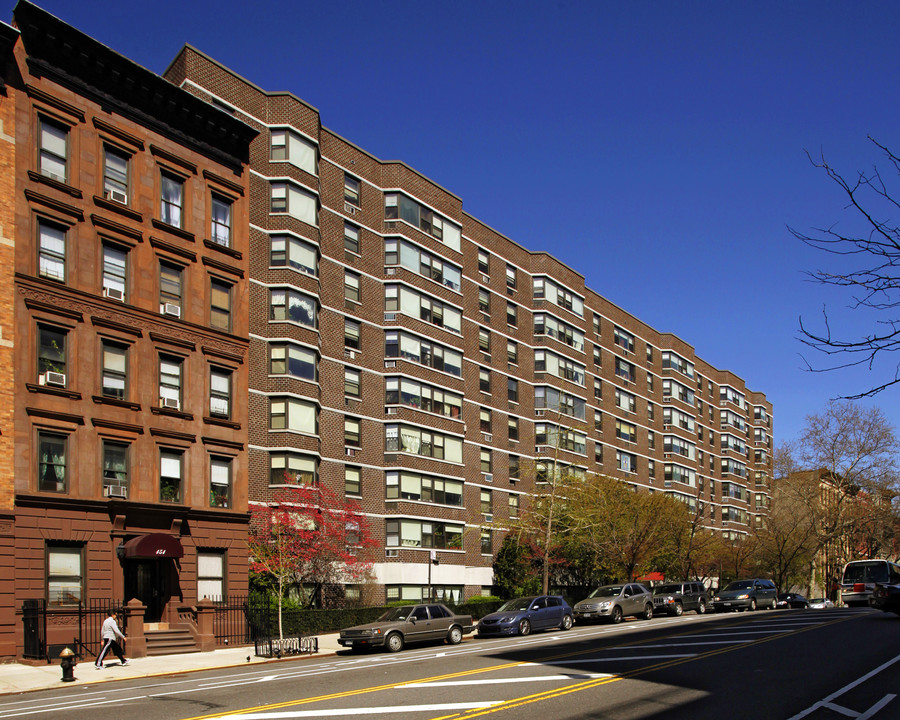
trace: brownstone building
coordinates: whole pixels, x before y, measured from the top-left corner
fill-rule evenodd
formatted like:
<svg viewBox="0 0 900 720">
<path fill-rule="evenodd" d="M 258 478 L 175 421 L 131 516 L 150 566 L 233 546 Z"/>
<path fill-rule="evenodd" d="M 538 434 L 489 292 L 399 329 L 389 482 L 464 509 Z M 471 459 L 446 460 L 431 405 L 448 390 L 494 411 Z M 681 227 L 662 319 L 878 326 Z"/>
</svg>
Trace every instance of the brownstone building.
<svg viewBox="0 0 900 720">
<path fill-rule="evenodd" d="M 292 483 L 320 482 L 360 500 L 385 547 L 374 568 L 377 589 L 387 600 L 420 598 L 430 590 L 454 600 L 488 591 L 492 583 L 491 564 L 506 522 L 520 513 L 537 483 L 559 463 L 578 473 L 606 473 L 643 489 L 669 493 L 702 512 L 705 524 L 726 533 L 744 534 L 767 505 L 771 474 L 772 408 L 764 394 L 749 390 L 738 376 L 705 363 L 687 342 L 649 327 L 585 285 L 583 276 L 544 253 L 531 252 L 465 213 L 461 199 L 399 162 L 382 162 L 321 125 L 318 111 L 289 93 L 264 91 L 191 47 L 185 47 L 164 75 L 175 84 L 222 108 L 260 132 L 251 145 L 250 224 L 249 494 L 251 501 L 265 501 L 274 489 Z"/>
<path fill-rule="evenodd" d="M 249 330 L 248 147 L 257 132 L 236 118 L 182 90 L 23 0 L 14 9 L 14 27 L 0 31 L 6 74 L 0 97 L 0 195 L 0 272 L 6 273 L 0 305 L 0 359 L 7 360 L 0 391 L 10 402 L 1 404 L 0 553 L 9 582 L 4 584 L 0 655 L 22 654 L 22 623 L 9 624 L 8 591 L 16 609 L 38 600 L 59 615 L 48 626 L 47 646 L 73 639 L 70 610 L 81 601 L 138 599 L 145 607 L 144 621 L 166 625 L 202 598 L 247 592 L 247 478 Z"/>
</svg>

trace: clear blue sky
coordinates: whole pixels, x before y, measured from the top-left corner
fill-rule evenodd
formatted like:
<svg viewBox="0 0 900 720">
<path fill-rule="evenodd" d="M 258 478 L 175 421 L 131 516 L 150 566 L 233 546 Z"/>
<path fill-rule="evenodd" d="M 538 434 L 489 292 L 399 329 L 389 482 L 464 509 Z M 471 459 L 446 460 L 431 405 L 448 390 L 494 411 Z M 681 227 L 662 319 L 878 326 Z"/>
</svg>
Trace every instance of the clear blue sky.
<svg viewBox="0 0 900 720">
<path fill-rule="evenodd" d="M 151 70 L 162 73 L 184 43 L 190 43 L 266 90 L 291 91 L 320 110 L 323 124 L 382 160 L 402 160 L 461 198 L 466 211 L 531 250 L 547 250 L 583 274 L 590 287 L 655 328 L 679 335 L 716 367 L 733 371 L 774 403 L 776 442 L 796 437 L 807 413 L 820 411 L 829 398 L 857 391 L 878 380 L 867 372 L 816 374 L 803 371 L 798 316 L 816 320 L 824 304 L 849 331 L 871 331 L 871 319 L 841 311 L 850 298 L 807 281 L 803 273 L 830 261 L 793 238 L 786 228 L 855 227 L 841 195 L 805 157 L 807 148 L 849 174 L 884 162 L 865 136 L 870 135 L 899 152 L 900 2 L 607 2 L 380 1 L 294 2 L 215 0 L 139 3 L 116 0 L 43 0 L 41 7 Z M 900 426 L 899 390 L 883 394 L 874 401 Z"/>
</svg>

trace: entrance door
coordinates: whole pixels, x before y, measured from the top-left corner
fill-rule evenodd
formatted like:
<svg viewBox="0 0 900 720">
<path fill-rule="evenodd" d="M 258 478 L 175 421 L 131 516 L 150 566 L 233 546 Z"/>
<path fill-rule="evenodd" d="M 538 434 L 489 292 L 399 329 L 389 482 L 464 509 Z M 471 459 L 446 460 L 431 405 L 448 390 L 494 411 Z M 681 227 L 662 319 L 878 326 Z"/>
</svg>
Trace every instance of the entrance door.
<svg viewBox="0 0 900 720">
<path fill-rule="evenodd" d="M 163 612 L 170 596 L 169 587 L 170 559 L 130 559 L 125 562 L 125 594 L 126 602 L 135 597 L 146 606 L 145 622 L 159 622 L 162 618 Z"/>
</svg>

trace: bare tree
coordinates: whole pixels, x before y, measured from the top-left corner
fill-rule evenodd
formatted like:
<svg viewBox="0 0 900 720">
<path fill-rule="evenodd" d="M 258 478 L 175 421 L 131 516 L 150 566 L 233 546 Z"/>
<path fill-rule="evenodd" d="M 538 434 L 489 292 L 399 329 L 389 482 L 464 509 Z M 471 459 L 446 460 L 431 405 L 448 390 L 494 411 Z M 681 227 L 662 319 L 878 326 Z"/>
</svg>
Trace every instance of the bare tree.
<svg viewBox="0 0 900 720">
<path fill-rule="evenodd" d="M 877 166 L 847 178 L 830 165 L 822 154 L 817 159 L 808 154 L 813 165 L 823 171 L 843 192 L 858 224 L 858 232 L 844 232 L 835 225 L 818 229 L 809 234 L 790 228 L 795 237 L 813 247 L 846 260 L 850 267 L 837 271 L 821 270 L 810 273 L 813 279 L 824 284 L 848 289 L 851 295 L 851 308 L 872 310 L 878 317 L 874 331 L 860 336 L 854 327 L 849 337 L 834 333 L 827 313 L 823 309 L 824 327 L 820 330 L 813 330 L 800 319 L 801 342 L 833 359 L 827 366 L 817 368 L 807 362 L 808 370 L 824 371 L 857 366 L 875 369 L 876 362 L 900 349 L 900 318 L 894 317 L 900 306 L 900 227 L 888 218 L 900 211 L 900 202 L 894 197 L 887 181 Z M 900 364 L 896 364 L 890 374 L 870 387 L 845 397 L 850 400 L 875 395 L 900 382 Z M 892 174 L 900 175 L 900 158 L 869 136 L 870 141 L 884 154 Z"/>
</svg>

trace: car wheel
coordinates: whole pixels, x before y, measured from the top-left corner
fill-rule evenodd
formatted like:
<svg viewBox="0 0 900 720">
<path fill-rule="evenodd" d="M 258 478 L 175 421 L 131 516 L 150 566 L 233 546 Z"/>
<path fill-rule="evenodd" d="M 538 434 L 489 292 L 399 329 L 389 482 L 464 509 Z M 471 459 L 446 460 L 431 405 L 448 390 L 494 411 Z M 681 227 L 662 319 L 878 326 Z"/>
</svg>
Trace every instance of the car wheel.
<svg viewBox="0 0 900 720">
<path fill-rule="evenodd" d="M 396 653 L 403 649 L 404 645 L 404 641 L 403 637 L 400 633 L 394 632 L 387 636 L 385 643 L 387 650 L 392 653 Z"/>
<path fill-rule="evenodd" d="M 562 630 L 567 631 L 573 627 L 574 621 L 571 615 L 565 614 L 563 618 L 560 626 Z"/>
<path fill-rule="evenodd" d="M 621 622 L 623 618 L 623 612 L 619 606 L 614 606 L 610 618 L 612 623 L 617 624 Z"/>
<path fill-rule="evenodd" d="M 757 608 L 757 603 L 755 598 L 751 598 L 749 608 L 747 608 L 751 611 L 755 611 Z"/>
<path fill-rule="evenodd" d="M 674 606 L 674 610 L 673 613 L 676 617 L 681 616 L 682 616 L 683 612 L 683 607 L 681 603 L 676 602 Z"/>
<path fill-rule="evenodd" d="M 652 619 L 653 615 L 653 606 L 650 602 L 645 605 L 644 611 L 642 615 L 642 619 L 647 620 Z"/>
<path fill-rule="evenodd" d="M 704 615 L 707 609 L 705 601 L 701 599 L 698 604 L 697 611 L 696 611 L 698 615 Z"/>
<path fill-rule="evenodd" d="M 447 640 L 448 644 L 455 645 L 459 644 L 461 642 L 463 635 L 462 630 L 459 626 L 454 625 L 450 629 L 447 636 Z"/>
<path fill-rule="evenodd" d="M 531 622 L 527 619 L 522 619 L 518 626 L 518 630 L 520 635 L 525 636 L 529 635 L 531 631 Z"/>
</svg>

